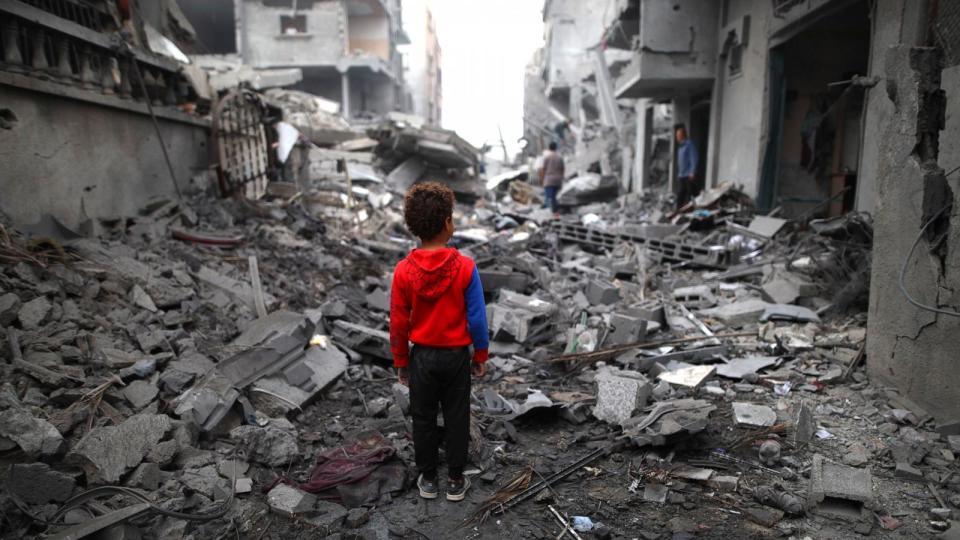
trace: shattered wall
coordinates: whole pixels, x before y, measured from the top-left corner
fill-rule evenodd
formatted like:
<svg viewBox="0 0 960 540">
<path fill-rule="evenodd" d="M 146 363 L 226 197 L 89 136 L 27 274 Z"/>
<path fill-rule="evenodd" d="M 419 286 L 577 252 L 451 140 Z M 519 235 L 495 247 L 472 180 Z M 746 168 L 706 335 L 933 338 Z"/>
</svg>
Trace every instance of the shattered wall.
<svg viewBox="0 0 960 540">
<path fill-rule="evenodd" d="M 577 0 L 551 0 L 545 8 L 545 17 L 547 37 L 546 49 L 547 87 L 568 87 L 577 83 L 593 70 L 590 59 L 587 55 L 586 49 L 597 46 L 600 42 L 604 28 L 603 22 L 614 9 L 613 0 L 595 0 L 588 2 Z"/>
<path fill-rule="evenodd" d="M 877 39 L 874 43 L 874 59 L 883 58 L 875 68 L 884 78 L 872 94 L 868 110 L 883 110 L 886 114 L 874 120 L 880 129 L 866 131 L 864 161 L 876 155 L 875 237 L 883 241 L 873 252 L 867 355 L 870 375 L 892 385 L 933 414 L 940 424 L 960 420 L 960 402 L 956 399 L 960 376 L 956 363 L 958 317 L 933 313 L 910 305 L 898 285 L 901 268 L 923 225 L 945 205 L 954 205 L 922 237 L 906 269 L 905 287 L 918 302 L 953 312 L 960 308 L 960 300 L 954 291 L 960 290 L 960 220 L 956 198 L 960 188 L 956 172 L 945 181 L 943 172 L 960 164 L 960 116 L 956 112 L 956 103 L 960 102 L 960 66 L 950 66 L 940 72 L 935 50 L 913 47 L 909 40 L 903 44 Z M 910 4 L 902 23 L 907 32 L 885 32 L 877 35 L 917 41 L 912 22 L 923 16 L 918 6 Z M 878 20 L 904 6 L 902 2 L 880 0 L 877 7 Z M 946 116 L 941 116 L 938 88 L 944 90 Z M 888 103 L 879 104 L 878 88 Z"/>
<path fill-rule="evenodd" d="M 9 129 L 0 128 L 0 209 L 18 223 L 34 223 L 44 214 L 51 214 L 70 226 L 76 226 L 85 217 L 112 217 L 135 214 L 152 196 L 174 196 L 175 192 L 151 120 L 147 115 L 0 85 L 0 107 L 14 114 L 17 120 Z M 159 117 L 160 127 L 181 188 L 186 187 L 190 178 L 208 166 L 208 128 L 201 120 L 174 121 Z"/>
</svg>

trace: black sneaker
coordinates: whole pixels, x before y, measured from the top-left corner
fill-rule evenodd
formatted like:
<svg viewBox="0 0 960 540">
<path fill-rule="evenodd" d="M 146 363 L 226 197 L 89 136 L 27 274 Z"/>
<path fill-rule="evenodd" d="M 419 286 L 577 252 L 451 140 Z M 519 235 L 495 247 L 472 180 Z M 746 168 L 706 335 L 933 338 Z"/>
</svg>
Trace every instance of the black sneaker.
<svg viewBox="0 0 960 540">
<path fill-rule="evenodd" d="M 448 480 L 448 487 L 446 495 L 447 500 L 456 502 L 464 499 L 467 491 L 471 485 L 469 478 L 464 476 L 457 480 L 451 479 Z"/>
<path fill-rule="evenodd" d="M 426 479 L 423 474 L 420 474 L 417 481 L 420 496 L 425 499 L 437 499 L 439 492 L 437 482 L 433 480 Z"/>
</svg>

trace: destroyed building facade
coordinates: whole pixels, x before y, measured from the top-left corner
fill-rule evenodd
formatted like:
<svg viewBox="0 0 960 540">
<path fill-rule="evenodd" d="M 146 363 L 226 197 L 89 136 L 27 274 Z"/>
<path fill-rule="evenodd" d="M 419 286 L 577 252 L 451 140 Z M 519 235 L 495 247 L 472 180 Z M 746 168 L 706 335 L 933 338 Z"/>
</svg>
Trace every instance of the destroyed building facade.
<svg viewBox="0 0 960 540">
<path fill-rule="evenodd" d="M 402 61 L 396 46 L 409 41 L 403 31 L 401 0 L 242 0 L 234 2 L 216 2 L 212 5 L 205 1 L 192 0 L 183 2 L 191 6 L 185 10 L 198 26 L 203 23 L 204 35 L 223 36 L 235 35 L 232 44 L 227 40 L 217 53 L 259 70 L 270 70 L 296 68 L 302 71 L 302 79 L 291 87 L 340 103 L 345 118 L 370 118 L 397 110 L 406 111 Z"/>
<path fill-rule="evenodd" d="M 620 190 L 644 193 L 651 189 L 676 190 L 672 123 L 684 123 L 700 154 L 698 176 L 708 189 L 731 182 L 752 198 L 761 211 L 775 210 L 785 217 L 838 216 L 850 211 L 873 213 L 887 249 L 874 254 L 871 313 L 877 336 L 869 342 L 877 376 L 911 391 L 914 398 L 939 407 L 960 378 L 937 347 L 941 325 L 950 326 L 952 317 L 903 309 L 906 300 L 898 285 L 900 269 L 919 230 L 939 208 L 931 199 L 949 204 L 954 198 L 941 174 L 960 162 L 960 119 L 947 108 L 914 106 L 940 91 L 948 104 L 960 99 L 957 50 L 959 42 L 956 4 L 883 0 L 876 2 L 835 0 L 754 2 L 727 0 L 721 2 L 620 0 L 591 7 L 603 17 L 604 31 L 598 36 L 589 15 L 576 12 L 576 3 L 545 2 L 546 44 L 528 68 L 525 115 L 528 156 L 536 156 L 557 135 L 557 124 L 570 121 L 567 158 L 578 172 L 584 168 L 583 138 L 596 137 L 596 122 L 618 135 L 604 135 L 611 144 L 602 153 L 587 153 L 586 163 L 598 169 L 621 161 Z M 951 303 L 942 291 L 951 290 L 950 237 L 942 238 L 927 232 L 934 245 L 918 249 L 909 263 L 909 287 L 927 300 L 924 304 Z M 603 114 L 601 82 L 611 73 L 610 87 L 624 121 L 618 132 L 615 118 Z M 943 55 L 922 69 L 915 65 L 916 47 L 938 47 Z M 938 152 L 922 154 L 917 149 L 924 127 L 939 134 Z M 909 110 L 903 109 L 903 83 L 912 88 Z M 946 210 L 939 223 L 941 234 L 950 228 Z M 603 50 L 604 65 L 589 60 Z M 939 167 L 938 180 L 923 180 Z M 929 395 L 930 384 L 943 390 Z M 939 245 L 932 259 L 925 254 Z M 913 170 L 900 169 L 906 161 Z"/>
</svg>

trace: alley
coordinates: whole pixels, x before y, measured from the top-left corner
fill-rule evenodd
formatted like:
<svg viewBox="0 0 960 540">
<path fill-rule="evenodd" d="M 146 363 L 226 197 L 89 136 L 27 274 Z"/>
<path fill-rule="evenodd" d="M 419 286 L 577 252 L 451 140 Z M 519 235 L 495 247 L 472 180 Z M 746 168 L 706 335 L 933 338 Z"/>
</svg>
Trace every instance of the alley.
<svg viewBox="0 0 960 540">
<path fill-rule="evenodd" d="M 0 0 L 0 539 L 960 539 L 960 231 L 951 212 L 960 179 L 960 0 Z M 463 353 L 462 421 L 424 406 L 425 377 L 406 363 L 424 351 Z M 466 257 L 436 269 L 409 260 L 447 245 Z M 419 308 L 399 287 L 448 287 L 415 292 Z"/>
</svg>

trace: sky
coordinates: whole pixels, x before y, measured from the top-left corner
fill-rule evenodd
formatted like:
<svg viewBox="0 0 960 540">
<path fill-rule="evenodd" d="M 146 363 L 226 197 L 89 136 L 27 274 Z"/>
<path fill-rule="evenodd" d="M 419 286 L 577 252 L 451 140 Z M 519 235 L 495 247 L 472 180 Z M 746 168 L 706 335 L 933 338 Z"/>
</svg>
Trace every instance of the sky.
<svg viewBox="0 0 960 540">
<path fill-rule="evenodd" d="M 543 45 L 542 0 L 433 0 L 431 4 L 442 51 L 443 95 L 442 125 L 453 130 L 477 147 L 487 143 L 498 147 L 488 156 L 503 159 L 499 144 L 498 125 L 502 130 L 504 140 L 511 158 L 520 150 L 517 140 L 523 135 L 523 91 L 525 69 L 536 49 Z"/>
</svg>

